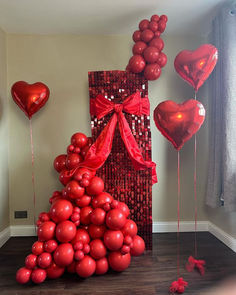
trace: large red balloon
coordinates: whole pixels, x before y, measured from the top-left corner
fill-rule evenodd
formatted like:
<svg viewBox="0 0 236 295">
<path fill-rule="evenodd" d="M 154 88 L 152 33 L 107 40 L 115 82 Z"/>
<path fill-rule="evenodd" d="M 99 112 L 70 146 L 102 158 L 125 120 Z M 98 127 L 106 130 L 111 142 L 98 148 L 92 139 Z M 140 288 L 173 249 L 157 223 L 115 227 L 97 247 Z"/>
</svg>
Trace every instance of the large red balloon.
<svg viewBox="0 0 236 295">
<path fill-rule="evenodd" d="M 31 279 L 35 284 L 39 284 L 43 282 L 44 281 L 45 281 L 47 274 L 45 270 L 40 268 L 37 268 L 33 270 L 31 275 Z"/>
<path fill-rule="evenodd" d="M 77 181 L 73 180 L 69 182 L 66 186 L 66 190 L 69 198 L 74 199 L 80 198 L 84 195 L 85 189 L 79 185 Z"/>
<path fill-rule="evenodd" d="M 63 243 L 66 243 L 70 241 L 75 237 L 76 233 L 76 227 L 74 223 L 68 220 L 67 220 L 59 223 L 56 228 L 56 236 L 57 240 Z"/>
<path fill-rule="evenodd" d="M 120 209 L 122 211 L 126 218 L 130 215 L 130 211 L 127 205 L 123 202 L 119 202 L 117 209 Z"/>
<path fill-rule="evenodd" d="M 74 256 L 74 251 L 72 245 L 69 243 L 63 243 L 58 246 L 58 247 L 55 251 L 53 255 L 54 260 L 57 265 L 61 267 L 64 267 L 69 265 L 72 263 Z"/>
<path fill-rule="evenodd" d="M 149 46 L 155 47 L 160 51 L 162 51 L 164 47 L 164 43 L 162 39 L 160 38 L 155 37 L 149 44 Z"/>
<path fill-rule="evenodd" d="M 96 267 L 96 263 L 94 259 L 91 257 L 87 255 L 82 259 L 82 260 L 77 263 L 76 267 L 76 271 L 79 276 L 85 278 L 92 276 L 95 271 Z"/>
<path fill-rule="evenodd" d="M 96 268 L 95 273 L 98 275 L 102 275 L 106 273 L 108 271 L 109 267 L 108 261 L 106 257 L 103 257 L 103 258 L 96 260 Z"/>
<path fill-rule="evenodd" d="M 143 253 L 145 249 L 145 243 L 144 241 L 140 236 L 136 235 L 133 239 L 133 247 L 132 247 L 130 252 L 132 256 L 138 256 L 142 254 L 143 254 Z"/>
<path fill-rule="evenodd" d="M 72 214 L 73 212 L 73 207 L 70 201 L 65 200 L 61 199 L 62 200 L 57 200 L 57 201 L 53 203 L 50 209 L 50 216 L 53 221 L 57 223 L 62 222 L 60 221 L 68 220 Z"/>
<path fill-rule="evenodd" d="M 46 241 L 52 239 L 53 239 L 54 235 L 55 235 L 55 231 L 56 225 L 55 223 L 51 221 L 47 221 L 47 222 L 42 223 L 39 227 L 37 231 L 37 235 L 39 240 L 42 241 Z"/>
<path fill-rule="evenodd" d="M 148 28 L 150 22 L 148 21 L 150 20 L 145 19 L 141 21 L 140 21 L 139 25 L 139 29 L 142 31 L 143 31 Z"/>
<path fill-rule="evenodd" d="M 62 170 L 66 169 L 66 160 L 67 156 L 66 154 L 62 154 L 58 156 L 57 156 L 54 161 L 54 164 L 53 164 L 56 171 L 60 173 Z"/>
<path fill-rule="evenodd" d="M 159 54 L 159 52 L 157 48 L 153 46 L 150 46 L 145 49 L 143 55 L 144 53 L 144 58 L 146 62 L 150 63 L 154 63 L 158 60 Z"/>
<path fill-rule="evenodd" d="M 90 220 L 93 224 L 97 225 L 101 225 L 104 224 L 106 216 L 106 212 L 101 208 L 97 208 L 93 210 L 90 216 Z"/>
<path fill-rule="evenodd" d="M 89 244 L 90 240 L 89 234 L 88 233 L 85 229 L 79 228 L 76 233 L 76 235 L 74 239 L 73 239 L 71 243 L 74 244 L 81 241 L 84 244 Z"/>
<path fill-rule="evenodd" d="M 81 148 L 85 147 L 88 143 L 88 139 L 86 135 L 82 133 L 75 133 L 71 138 L 71 144 L 77 147 Z"/>
<path fill-rule="evenodd" d="M 95 259 L 99 259 L 105 257 L 107 253 L 106 248 L 102 240 L 98 239 L 94 239 L 96 240 L 91 241 L 90 246 L 90 255 Z"/>
<path fill-rule="evenodd" d="M 33 84 L 28 84 L 27 82 L 21 81 L 17 81 L 19 82 L 14 83 L 11 89 L 12 98 L 19 107 L 26 115 L 30 120 L 34 113 L 35 113 L 41 108 L 44 106 L 48 99 L 50 94 L 49 88 L 44 84 L 40 82 L 37 82 Z"/>
<path fill-rule="evenodd" d="M 62 276 L 65 270 L 65 268 L 64 267 L 60 267 L 53 262 L 46 270 L 47 274 L 47 277 L 50 279 L 54 279 L 58 278 Z"/>
<path fill-rule="evenodd" d="M 104 184 L 103 180 L 99 177 L 96 176 L 94 177 L 90 180 L 90 184 L 89 185 L 86 189 L 86 191 L 88 194 L 89 195 L 97 195 L 101 193 L 104 189 Z"/>
<path fill-rule="evenodd" d="M 106 223 L 109 228 L 113 230 L 118 230 L 122 228 L 125 224 L 126 222 L 126 218 L 122 211 L 119 209 L 111 209 L 107 214 L 106 219 Z"/>
<path fill-rule="evenodd" d="M 103 208 L 103 206 L 107 203 L 111 203 L 113 200 L 113 198 L 109 193 L 103 192 L 101 193 L 95 197 L 93 198 L 92 203 L 93 208 L 97 208 L 98 207 Z"/>
<path fill-rule="evenodd" d="M 130 253 L 124 254 L 124 255 L 119 251 L 114 251 L 116 252 L 111 252 L 108 257 L 109 264 L 112 269 L 119 272 L 123 271 L 128 268 L 129 265 L 131 260 L 131 256 Z"/>
<path fill-rule="evenodd" d="M 88 228 L 88 231 L 91 238 L 94 239 L 102 238 L 103 237 L 106 230 L 106 227 L 104 225 L 100 225 L 90 224 Z"/>
<path fill-rule="evenodd" d="M 25 267 L 23 267 L 19 269 L 16 274 L 16 281 L 21 284 L 25 284 L 30 280 L 31 272 L 33 271 Z"/>
<path fill-rule="evenodd" d="M 185 50 L 181 51 L 176 57 L 174 63 L 175 69 L 180 76 L 185 80 L 197 91 L 202 85 L 209 76 L 213 70 L 217 62 L 218 58 L 218 52 L 216 47 L 210 44 L 205 44 L 200 46 L 200 47 L 193 51 Z"/>
<path fill-rule="evenodd" d="M 146 64 L 145 61 L 141 55 L 135 55 L 131 57 L 129 61 L 129 65 L 130 71 L 134 73 L 138 73 L 142 72 Z"/>
<path fill-rule="evenodd" d="M 107 230 L 104 235 L 104 242 L 106 246 L 109 250 L 114 251 L 118 250 L 122 247 L 124 239 L 124 237 L 121 231 L 117 230 Z"/>
<path fill-rule="evenodd" d="M 45 268 L 49 267 L 52 262 L 52 257 L 50 253 L 44 252 L 43 253 L 39 255 L 37 262 L 39 267 L 44 268 Z"/>
<path fill-rule="evenodd" d="M 81 156 L 75 153 L 71 153 L 67 155 L 66 161 L 66 165 L 69 170 L 73 169 L 77 167 L 79 163 L 81 163 L 83 160 Z"/>
<path fill-rule="evenodd" d="M 90 218 L 91 214 L 93 210 L 92 207 L 88 206 L 87 207 L 83 207 L 81 210 L 80 215 L 80 219 L 81 223 L 85 225 L 89 225 L 91 223 Z"/>
<path fill-rule="evenodd" d="M 141 40 L 146 43 L 150 42 L 153 38 L 154 36 L 154 35 L 153 31 L 149 29 L 145 29 L 141 34 Z"/>
<path fill-rule="evenodd" d="M 161 74 L 161 67 L 156 63 L 152 63 L 154 64 L 148 64 L 145 68 L 144 73 L 144 77 L 148 80 L 155 80 L 159 78 Z"/>
<path fill-rule="evenodd" d="M 32 246 L 32 253 L 36 255 L 41 255 L 39 254 L 43 253 L 44 249 L 44 243 L 40 241 L 36 241 Z"/>
<path fill-rule="evenodd" d="M 128 236 L 126 235 L 133 237 L 136 235 L 137 235 L 138 229 L 136 223 L 132 220 L 127 220 L 123 228 L 122 227 L 122 231 L 124 235 L 124 236 Z"/>
<path fill-rule="evenodd" d="M 157 127 L 160 131 L 173 145 L 178 151 L 183 147 L 184 143 L 190 139 L 200 128 L 204 121 L 205 117 L 205 110 L 203 106 L 198 100 L 191 99 L 184 102 L 185 103 L 178 104 L 170 100 L 165 101 L 161 103 L 155 108 L 154 113 L 154 120 Z"/>
</svg>

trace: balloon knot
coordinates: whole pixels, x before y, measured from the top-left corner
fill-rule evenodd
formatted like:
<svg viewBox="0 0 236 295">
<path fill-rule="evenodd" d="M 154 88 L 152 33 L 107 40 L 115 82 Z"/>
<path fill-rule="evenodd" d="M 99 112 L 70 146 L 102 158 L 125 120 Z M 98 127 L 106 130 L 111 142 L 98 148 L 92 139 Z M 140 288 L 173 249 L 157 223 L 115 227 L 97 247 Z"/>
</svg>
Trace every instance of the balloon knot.
<svg viewBox="0 0 236 295">
<path fill-rule="evenodd" d="M 177 293 L 180 294 L 184 293 L 185 289 L 188 285 L 188 283 L 186 281 L 185 282 L 181 276 L 177 281 L 174 281 L 172 282 L 170 287 L 169 290 L 171 294 Z"/>
<path fill-rule="evenodd" d="M 202 276 L 205 274 L 205 264 L 206 264 L 204 260 L 198 260 L 191 256 L 188 258 L 188 262 L 186 264 L 186 270 L 190 272 L 191 272 L 195 269 L 197 269 Z"/>
</svg>

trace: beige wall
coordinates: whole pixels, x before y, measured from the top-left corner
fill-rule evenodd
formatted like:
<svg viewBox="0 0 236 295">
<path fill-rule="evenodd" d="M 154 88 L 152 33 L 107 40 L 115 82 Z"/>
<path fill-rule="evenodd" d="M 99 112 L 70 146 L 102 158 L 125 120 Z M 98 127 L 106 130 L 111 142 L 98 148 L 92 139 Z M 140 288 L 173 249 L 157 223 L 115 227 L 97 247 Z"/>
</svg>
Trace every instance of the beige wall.
<svg viewBox="0 0 236 295">
<path fill-rule="evenodd" d="M 37 204 L 37 213 L 49 208 L 48 199 L 53 191 L 61 187 L 56 174 L 53 170 L 52 163 L 55 156 L 65 151 L 71 135 L 78 130 L 90 134 L 87 72 L 91 70 L 109 70 L 124 69 L 131 53 L 131 36 L 52 36 L 8 35 L 8 91 L 13 83 L 18 80 L 25 80 L 31 83 L 38 81 L 46 82 L 51 91 L 51 96 L 46 106 L 33 117 L 33 133 L 35 149 L 35 169 Z M 11 224 L 32 224 L 33 220 L 32 214 L 33 210 L 31 176 L 31 162 L 29 128 L 29 123 L 27 118 L 12 101 L 9 94 L 10 103 L 9 108 L 10 123 L 9 130 L 10 145 L 9 150 L 10 188 L 10 214 Z M 176 221 L 177 189 L 177 153 L 171 145 L 157 130 L 152 119 L 152 126 L 153 160 L 157 162 L 157 170 L 159 183 L 153 187 L 153 215 L 154 221 Z M 158 81 L 149 83 L 149 96 L 151 104 L 151 114 L 158 103 L 166 99 L 171 99 L 179 102 L 193 97 L 193 89 L 177 76 L 173 67 L 173 59 L 179 51 L 185 48 L 194 49 L 206 40 L 199 37 L 179 36 L 165 36 L 165 51 L 169 59 L 161 77 Z M 181 219 L 186 221 L 194 219 L 193 184 L 193 140 L 190 140 L 180 152 L 181 160 Z M 216 210 L 209 213 L 206 209 L 204 203 L 204 194 L 206 185 L 208 132 L 207 119 L 198 134 L 198 212 L 199 220 L 208 220 L 208 214 L 212 218 L 217 215 L 219 227 L 225 216 L 219 217 Z M 14 221 L 13 214 L 14 210 L 28 210 L 30 216 L 27 220 Z M 204 87 L 199 92 L 198 99 L 207 107 L 207 98 Z M 227 222 L 224 228 L 227 232 L 232 233 L 232 229 Z"/>
<path fill-rule="evenodd" d="M 9 208 L 8 185 L 8 127 L 8 107 L 6 91 L 7 83 L 7 67 L 6 44 L 6 35 L 0 28 L 0 232 L 9 225 Z"/>
</svg>

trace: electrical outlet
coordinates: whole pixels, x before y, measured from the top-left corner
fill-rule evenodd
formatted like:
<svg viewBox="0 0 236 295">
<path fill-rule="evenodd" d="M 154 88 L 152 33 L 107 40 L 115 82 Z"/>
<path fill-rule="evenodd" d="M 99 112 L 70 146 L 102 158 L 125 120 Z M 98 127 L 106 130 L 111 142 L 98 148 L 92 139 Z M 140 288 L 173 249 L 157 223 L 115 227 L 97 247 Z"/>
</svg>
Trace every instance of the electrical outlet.
<svg viewBox="0 0 236 295">
<path fill-rule="evenodd" d="M 14 214 L 15 219 L 27 218 L 27 211 L 15 211 Z"/>
</svg>

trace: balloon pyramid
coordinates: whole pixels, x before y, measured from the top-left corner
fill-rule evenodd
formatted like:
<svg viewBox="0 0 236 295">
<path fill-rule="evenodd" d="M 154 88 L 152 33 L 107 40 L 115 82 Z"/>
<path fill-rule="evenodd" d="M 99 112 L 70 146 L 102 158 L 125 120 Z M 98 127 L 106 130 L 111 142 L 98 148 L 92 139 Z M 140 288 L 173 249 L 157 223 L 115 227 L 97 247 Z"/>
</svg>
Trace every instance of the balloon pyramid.
<svg viewBox="0 0 236 295">
<path fill-rule="evenodd" d="M 16 279 L 18 283 L 24 284 L 30 281 L 40 285 L 46 278 L 51 279 L 59 278 L 64 272 L 77 273 L 79 277 L 86 278 L 94 274 L 103 276 L 110 268 L 118 272 L 124 271 L 130 265 L 131 257 L 141 255 L 145 249 L 145 244 L 142 238 L 137 235 L 137 226 L 135 222 L 129 218 L 130 211 L 128 207 L 125 203 L 114 200 L 110 194 L 104 191 L 104 183 L 102 179 L 96 176 L 96 172 L 83 167 L 82 164 L 88 150 L 92 144 L 92 140 L 82 133 L 75 133 L 71 138 L 71 143 L 67 149 L 67 154 L 57 156 L 54 162 L 54 168 L 60 173 L 59 178 L 61 182 L 65 187 L 60 191 L 55 191 L 49 201 L 51 205 L 49 212 L 41 212 L 37 221 L 37 233 L 38 239 L 32 246 L 32 253 L 25 258 L 25 266 L 19 269 L 16 274 Z"/>
</svg>

